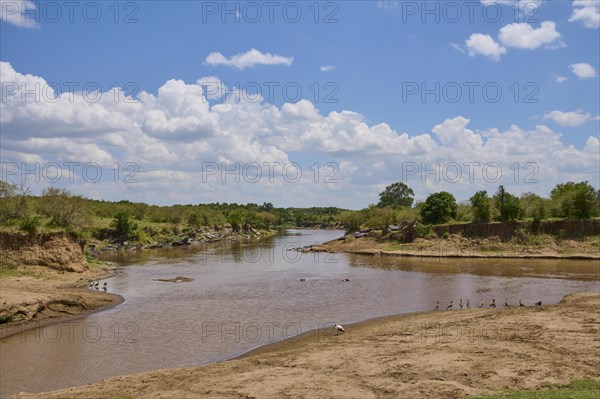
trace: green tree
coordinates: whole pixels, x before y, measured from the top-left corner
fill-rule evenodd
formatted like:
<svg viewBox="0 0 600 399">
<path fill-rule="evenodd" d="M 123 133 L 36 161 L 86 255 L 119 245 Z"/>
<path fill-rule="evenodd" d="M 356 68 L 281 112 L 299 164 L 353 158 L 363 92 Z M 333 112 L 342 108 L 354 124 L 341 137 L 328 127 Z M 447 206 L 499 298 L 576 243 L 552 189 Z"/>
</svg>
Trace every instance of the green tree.
<svg viewBox="0 0 600 399">
<path fill-rule="evenodd" d="M 536 194 L 529 192 L 521 194 L 520 201 L 522 211 L 525 217 L 532 218 L 536 221 L 542 220 L 546 217 L 547 213 L 547 204 L 548 200 L 543 198 Z"/>
<path fill-rule="evenodd" d="M 491 203 L 490 199 L 487 194 L 487 191 L 482 190 L 475 193 L 469 200 L 471 207 L 474 222 L 489 222 L 491 218 Z"/>
<path fill-rule="evenodd" d="M 259 212 L 257 215 L 259 220 L 261 221 L 262 227 L 268 229 L 277 222 L 278 219 L 277 216 L 272 213 L 262 211 L 264 212 Z"/>
<path fill-rule="evenodd" d="M 384 191 L 379 194 L 380 200 L 377 206 L 382 207 L 386 207 L 388 206 L 396 208 L 404 206 L 407 207 L 411 207 L 413 203 L 414 199 L 414 193 L 412 189 L 405 184 L 401 182 L 396 182 L 386 187 Z"/>
<path fill-rule="evenodd" d="M 241 209 L 236 209 L 228 214 L 226 218 L 227 221 L 231 226 L 234 231 L 240 231 L 243 227 L 246 221 L 245 212 Z"/>
<path fill-rule="evenodd" d="M 262 210 L 266 212 L 272 212 L 274 208 L 273 204 L 269 202 L 263 202 L 263 205 L 259 207 Z"/>
<path fill-rule="evenodd" d="M 515 196 L 511 194 L 506 191 L 503 185 L 500 185 L 494 197 L 495 206 L 499 213 L 498 220 L 504 221 L 511 220 L 515 220 L 519 218 L 521 212 L 520 207 L 520 200 Z"/>
<path fill-rule="evenodd" d="M 368 208 L 362 211 L 364 215 L 364 220 L 363 224 L 370 228 L 379 229 L 387 229 L 389 225 L 395 222 L 395 214 L 393 210 L 389 208 L 380 208 L 374 205 L 370 205 Z"/>
<path fill-rule="evenodd" d="M 345 226 L 349 233 L 351 232 L 359 230 L 361 226 L 364 221 L 363 215 L 358 211 L 344 211 L 337 216 L 337 220 L 344 226 Z"/>
<path fill-rule="evenodd" d="M 570 182 L 559 184 L 552 190 L 550 196 L 555 210 L 556 216 L 560 216 L 570 218 L 585 219 L 597 214 L 598 208 L 598 200 L 594 189 L 587 181 L 578 183 Z"/>
<path fill-rule="evenodd" d="M 447 192 L 438 192 L 428 196 L 424 203 L 421 204 L 420 211 L 423 223 L 428 224 L 440 224 L 448 222 L 452 218 L 456 217 L 457 211 L 457 204 L 454 196 Z"/>
<path fill-rule="evenodd" d="M 125 240 L 130 239 L 135 233 L 137 229 L 137 225 L 130 217 L 128 213 L 124 212 L 119 212 L 113 216 L 114 218 L 110 225 L 115 229 L 117 236 Z"/>
<path fill-rule="evenodd" d="M 202 224 L 202 220 L 198 213 L 192 212 L 194 213 L 189 214 L 187 218 L 187 221 L 190 226 L 194 228 L 199 228 Z"/>
<path fill-rule="evenodd" d="M 50 187 L 42 192 L 42 212 L 51 219 L 49 223 L 51 226 L 71 228 L 72 227 L 82 227 L 89 223 L 89 216 L 87 210 L 87 200 L 81 196 L 74 195 L 63 189 Z"/>
<path fill-rule="evenodd" d="M 29 190 L 22 185 L 20 186 L 6 182 L 7 181 L 0 180 L 0 223 L 5 223 L 12 219 L 18 219 L 27 217 L 29 213 L 30 209 L 28 198 Z"/>
</svg>

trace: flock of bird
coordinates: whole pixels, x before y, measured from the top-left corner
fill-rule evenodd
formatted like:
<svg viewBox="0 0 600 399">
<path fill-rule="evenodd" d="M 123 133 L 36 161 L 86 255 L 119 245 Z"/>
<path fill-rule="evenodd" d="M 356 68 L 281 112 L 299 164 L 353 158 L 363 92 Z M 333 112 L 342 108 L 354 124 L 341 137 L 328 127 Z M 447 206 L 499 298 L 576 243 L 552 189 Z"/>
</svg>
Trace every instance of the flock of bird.
<svg viewBox="0 0 600 399">
<path fill-rule="evenodd" d="M 462 298 L 461 298 L 458 305 L 461 309 L 466 308 L 470 308 L 470 301 L 468 298 L 464 304 Z M 488 306 L 492 308 L 496 308 L 497 306 L 495 298 L 492 298 L 492 302 Z M 455 303 L 451 300 L 445 309 L 449 310 L 453 308 Z M 479 305 L 479 309 L 487 306 L 482 298 Z M 506 297 L 504 305 L 506 307 L 510 307 L 512 306 Z M 440 304 L 439 299 L 436 303 L 435 310 L 440 310 Z M 525 305 L 520 298 L 518 307 L 525 307 Z M 543 302 L 539 301 L 535 303 L 535 306 L 541 306 Z"/>
<path fill-rule="evenodd" d="M 97 290 L 99 290 L 100 289 L 99 284 L 100 286 L 100 282 L 99 281 L 93 282 L 92 280 L 88 286 L 89 288 L 93 288 Z M 106 292 L 107 290 L 107 282 L 104 282 L 102 288 L 102 290 Z"/>
</svg>

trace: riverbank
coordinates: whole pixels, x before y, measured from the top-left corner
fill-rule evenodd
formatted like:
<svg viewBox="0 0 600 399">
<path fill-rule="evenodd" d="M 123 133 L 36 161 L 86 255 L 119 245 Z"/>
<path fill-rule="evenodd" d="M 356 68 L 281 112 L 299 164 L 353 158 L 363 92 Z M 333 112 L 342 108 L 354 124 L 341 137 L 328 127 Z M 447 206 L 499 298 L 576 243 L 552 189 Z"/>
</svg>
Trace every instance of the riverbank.
<svg viewBox="0 0 600 399">
<path fill-rule="evenodd" d="M 381 232 L 373 231 L 368 233 L 353 235 L 347 235 L 338 239 L 310 247 L 308 251 L 337 253 L 341 252 L 368 255 L 380 255 L 418 257 L 453 258 L 525 258 L 548 259 L 579 259 L 600 260 L 600 236 L 591 236 L 578 239 L 561 239 L 547 235 L 520 237 L 515 237 L 509 240 L 502 240 L 498 237 L 476 238 L 469 238 L 456 234 L 451 234 L 444 238 L 417 238 L 408 243 L 404 243 L 382 237 Z"/>
<path fill-rule="evenodd" d="M 198 229 L 170 241 L 163 240 L 151 245 L 144 246 L 138 243 L 121 242 L 118 246 L 108 241 L 91 240 L 87 243 L 69 233 L 60 231 L 34 234 L 25 234 L 18 232 L 0 231 L 0 339 L 29 329 L 68 320 L 75 317 L 106 309 L 124 301 L 120 295 L 110 293 L 110 286 L 107 292 L 87 288 L 90 282 L 105 279 L 113 276 L 116 269 L 111 263 L 95 260 L 102 253 L 124 251 L 151 250 L 222 241 L 239 241 L 266 238 L 277 233 L 273 230 L 262 230 L 248 229 L 247 231 L 237 232 L 228 227 L 218 228 L 207 227 Z"/>
<path fill-rule="evenodd" d="M 123 302 L 124 298 L 116 294 L 87 288 L 90 281 L 95 281 L 111 277 L 114 273 L 113 267 L 107 264 L 97 264 L 81 272 L 61 272 L 42 266 L 28 266 L 20 265 L 11 269 L 0 278 L 0 316 L 4 322 L 0 325 L 0 339 L 29 329 L 65 321 L 114 306 Z"/>
<path fill-rule="evenodd" d="M 20 393 L 13 398 L 153 398 L 166 397 L 189 398 L 276 398 L 285 397 L 318 398 L 334 397 L 343 398 L 459 398 L 501 391 L 508 387 L 523 390 L 537 390 L 548 384 L 565 384 L 578 379 L 600 379 L 600 314 L 600 293 L 567 295 L 558 305 L 520 308 L 477 309 L 432 312 L 374 320 L 347 327 L 345 334 L 337 334 L 331 329 L 308 333 L 301 337 L 262 348 L 249 356 L 225 362 L 184 369 L 169 369 L 111 378 L 98 383 L 47 393 L 30 394 Z"/>
</svg>

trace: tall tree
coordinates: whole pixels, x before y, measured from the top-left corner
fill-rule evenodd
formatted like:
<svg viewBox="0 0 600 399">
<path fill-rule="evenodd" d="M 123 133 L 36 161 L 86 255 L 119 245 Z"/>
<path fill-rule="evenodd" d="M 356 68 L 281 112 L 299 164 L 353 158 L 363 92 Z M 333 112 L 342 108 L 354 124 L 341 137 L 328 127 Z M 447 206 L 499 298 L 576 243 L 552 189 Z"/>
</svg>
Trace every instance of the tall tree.
<svg viewBox="0 0 600 399">
<path fill-rule="evenodd" d="M 428 196 L 424 203 L 422 203 L 420 211 L 424 224 L 439 224 L 448 222 L 452 218 L 456 217 L 457 211 L 457 204 L 454 196 L 447 192 L 438 192 L 440 193 L 435 193 Z"/>
<path fill-rule="evenodd" d="M 598 200 L 594 189 L 587 181 L 578 183 L 570 182 L 559 184 L 551 191 L 551 200 L 555 209 L 556 216 L 560 216 L 570 218 L 586 219 L 594 215 L 598 212 Z"/>
<path fill-rule="evenodd" d="M 473 218 L 473 222 L 489 222 L 491 218 L 491 202 L 487 194 L 487 191 L 482 190 L 475 193 L 469 200 L 472 208 Z"/>
<path fill-rule="evenodd" d="M 520 200 L 515 196 L 511 194 L 506 191 L 502 184 L 494 196 L 495 205 L 500 215 L 499 215 L 498 219 L 502 221 L 515 220 L 519 218 L 520 214 Z"/>
<path fill-rule="evenodd" d="M 414 193 L 412 189 L 405 184 L 401 182 L 396 182 L 386 187 L 384 191 L 379 194 L 380 200 L 378 204 L 379 207 L 386 207 L 388 206 L 396 208 L 404 206 L 407 207 L 411 207 L 413 203 L 414 199 Z"/>
</svg>

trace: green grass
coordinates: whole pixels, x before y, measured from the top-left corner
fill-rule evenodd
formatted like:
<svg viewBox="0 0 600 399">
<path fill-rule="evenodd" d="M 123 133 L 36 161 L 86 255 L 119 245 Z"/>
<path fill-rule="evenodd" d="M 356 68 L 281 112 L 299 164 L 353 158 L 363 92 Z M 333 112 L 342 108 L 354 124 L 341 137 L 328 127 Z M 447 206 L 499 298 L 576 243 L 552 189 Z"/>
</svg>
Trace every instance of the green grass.
<svg viewBox="0 0 600 399">
<path fill-rule="evenodd" d="M 487 396 L 475 397 L 471 399 L 600 399 L 600 381 L 588 380 L 583 380 L 579 381 L 574 381 L 567 385 L 553 385 L 543 390 L 529 391 L 508 391 L 503 393 Z"/>
</svg>

